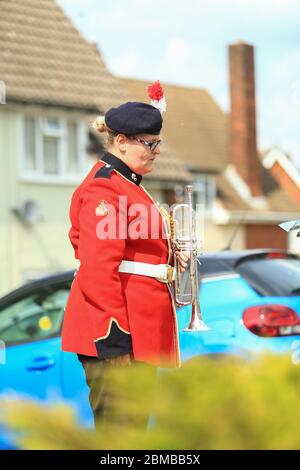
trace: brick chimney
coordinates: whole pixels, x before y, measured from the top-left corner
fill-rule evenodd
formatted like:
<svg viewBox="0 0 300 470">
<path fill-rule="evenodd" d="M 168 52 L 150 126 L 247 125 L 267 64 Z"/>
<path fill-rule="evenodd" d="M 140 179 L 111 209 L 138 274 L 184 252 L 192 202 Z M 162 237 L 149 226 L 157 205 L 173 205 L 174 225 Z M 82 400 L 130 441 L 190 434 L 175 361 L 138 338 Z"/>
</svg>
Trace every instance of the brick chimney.
<svg viewBox="0 0 300 470">
<path fill-rule="evenodd" d="M 231 160 L 240 176 L 247 184 L 253 197 L 262 196 L 261 171 L 261 167 L 258 158 L 256 136 L 256 119 L 255 86 L 254 53 L 254 47 L 242 41 L 229 45 L 230 89 L 231 102 L 230 125 L 230 142 Z"/>
</svg>

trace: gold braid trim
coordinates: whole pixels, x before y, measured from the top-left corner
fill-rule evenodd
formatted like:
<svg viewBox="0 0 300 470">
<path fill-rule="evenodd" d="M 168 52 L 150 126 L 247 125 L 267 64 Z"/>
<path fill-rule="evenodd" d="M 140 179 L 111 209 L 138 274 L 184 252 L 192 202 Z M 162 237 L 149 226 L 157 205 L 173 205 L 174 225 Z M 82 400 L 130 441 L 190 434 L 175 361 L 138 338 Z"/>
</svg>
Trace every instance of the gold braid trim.
<svg viewBox="0 0 300 470">
<path fill-rule="evenodd" d="M 161 215 L 164 219 L 166 221 L 169 233 L 171 236 L 171 218 L 169 213 L 165 208 L 158 205 L 159 211 Z"/>
</svg>

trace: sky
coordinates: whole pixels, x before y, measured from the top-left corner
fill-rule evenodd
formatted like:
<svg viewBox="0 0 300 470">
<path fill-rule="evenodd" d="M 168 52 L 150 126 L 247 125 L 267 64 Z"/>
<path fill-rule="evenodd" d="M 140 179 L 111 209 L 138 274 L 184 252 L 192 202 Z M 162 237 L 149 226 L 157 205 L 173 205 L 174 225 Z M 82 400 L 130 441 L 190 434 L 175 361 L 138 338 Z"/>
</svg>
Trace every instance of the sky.
<svg viewBox="0 0 300 470">
<path fill-rule="evenodd" d="M 205 88 L 213 97 L 224 111 L 229 112 L 228 45 L 242 39 L 255 47 L 257 123 L 257 134 L 259 151 L 276 146 L 290 155 L 300 169 L 300 0 L 123 0 L 57 0 L 86 39 L 96 43 L 109 70 L 116 76 L 144 79 L 150 82 L 158 79 L 163 82 L 186 86 Z"/>
</svg>

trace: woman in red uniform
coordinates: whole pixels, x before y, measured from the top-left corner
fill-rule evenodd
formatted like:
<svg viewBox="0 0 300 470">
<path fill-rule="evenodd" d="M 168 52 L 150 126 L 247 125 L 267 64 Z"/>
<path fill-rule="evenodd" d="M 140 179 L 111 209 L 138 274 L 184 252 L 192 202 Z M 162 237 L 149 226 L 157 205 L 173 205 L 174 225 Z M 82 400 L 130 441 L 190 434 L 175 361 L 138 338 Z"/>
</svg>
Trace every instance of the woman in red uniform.
<svg viewBox="0 0 300 470">
<path fill-rule="evenodd" d="M 91 389 L 90 400 L 96 417 L 100 417 L 103 412 L 103 400 L 93 385 L 95 377 L 99 378 L 99 371 L 106 363 L 122 365 L 137 361 L 157 366 L 180 367 L 177 325 L 175 308 L 169 286 L 173 278 L 171 263 L 171 251 L 167 223 L 155 202 L 141 184 L 143 176 L 152 171 L 155 160 L 160 154 L 160 133 L 162 125 L 162 117 L 160 111 L 152 105 L 136 102 L 128 102 L 107 112 L 104 118 L 96 121 L 98 131 L 107 133 L 107 152 L 94 166 L 73 194 L 70 210 L 71 228 L 69 234 L 76 258 L 81 262 L 74 279 L 65 312 L 62 336 L 62 350 L 77 353 L 85 369 L 87 381 Z M 182 254 L 180 262 L 184 268 L 188 259 Z"/>
</svg>

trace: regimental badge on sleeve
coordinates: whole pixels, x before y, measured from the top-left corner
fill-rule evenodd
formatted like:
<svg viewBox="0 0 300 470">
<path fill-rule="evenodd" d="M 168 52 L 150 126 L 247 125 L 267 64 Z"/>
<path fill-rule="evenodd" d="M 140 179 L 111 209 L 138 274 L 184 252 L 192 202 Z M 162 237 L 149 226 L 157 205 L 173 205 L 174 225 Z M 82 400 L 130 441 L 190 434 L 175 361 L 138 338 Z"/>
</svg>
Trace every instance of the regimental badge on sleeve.
<svg viewBox="0 0 300 470">
<path fill-rule="evenodd" d="M 103 200 L 101 200 L 95 210 L 95 214 L 98 216 L 105 216 L 109 214 L 109 210 L 107 205 L 107 201 Z"/>
</svg>

